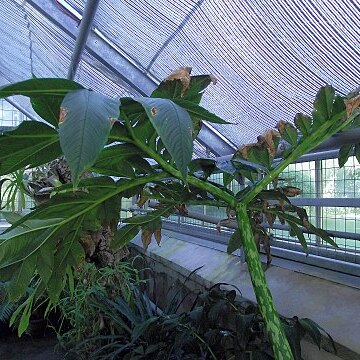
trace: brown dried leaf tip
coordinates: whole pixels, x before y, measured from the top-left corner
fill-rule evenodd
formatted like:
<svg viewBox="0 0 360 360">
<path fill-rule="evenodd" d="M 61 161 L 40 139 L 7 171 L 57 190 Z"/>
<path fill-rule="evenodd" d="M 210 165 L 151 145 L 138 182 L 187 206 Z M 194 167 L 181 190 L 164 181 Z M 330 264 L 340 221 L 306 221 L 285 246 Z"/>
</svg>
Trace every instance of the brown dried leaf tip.
<svg viewBox="0 0 360 360">
<path fill-rule="evenodd" d="M 278 122 L 275 127 L 279 132 L 281 136 L 285 133 L 286 128 L 289 126 L 293 127 L 292 124 L 283 120 L 282 120 L 278 121 Z"/>
<path fill-rule="evenodd" d="M 59 125 L 63 123 L 64 122 L 66 117 L 68 113 L 66 109 L 64 107 L 60 107 L 59 121 L 58 123 Z"/>
<path fill-rule="evenodd" d="M 142 230 L 141 238 L 143 245 L 144 250 L 147 251 L 148 247 L 151 242 L 152 232 L 148 230 Z"/>
<path fill-rule="evenodd" d="M 264 135 L 260 135 L 258 138 L 258 144 L 262 146 L 265 146 L 270 156 L 273 157 L 275 156 L 280 138 L 280 133 L 273 129 L 271 129 L 266 131 Z"/>
<path fill-rule="evenodd" d="M 302 194 L 302 190 L 300 188 L 288 186 L 286 186 L 278 188 L 284 195 L 288 197 L 293 197 Z"/>
<path fill-rule="evenodd" d="M 110 117 L 109 119 L 111 126 L 113 126 L 117 120 L 116 118 Z"/>
<path fill-rule="evenodd" d="M 347 117 L 350 117 L 354 111 L 355 110 L 360 107 L 360 95 L 357 96 L 351 99 L 345 99 L 344 101 L 346 108 L 347 113 Z"/>
<path fill-rule="evenodd" d="M 209 76 L 211 81 L 212 81 L 213 85 L 216 85 L 218 80 L 214 75 L 210 74 Z"/>
<path fill-rule="evenodd" d="M 249 154 L 248 156 L 249 149 L 254 148 L 263 149 L 265 148 L 271 157 L 274 157 L 276 153 L 280 138 L 280 136 L 279 132 L 273 129 L 271 129 L 266 131 L 263 135 L 258 136 L 257 141 L 258 139 L 257 143 L 252 143 L 241 146 L 237 152 L 240 156 L 246 160 L 250 159 L 249 158 Z"/>
<path fill-rule="evenodd" d="M 154 232 L 154 236 L 156 241 L 158 245 L 160 245 L 161 239 L 162 238 L 161 231 L 161 227 L 157 228 Z"/>
<path fill-rule="evenodd" d="M 180 80 L 183 86 L 181 93 L 181 97 L 183 97 L 183 96 L 189 87 L 191 79 L 190 74 L 192 70 L 192 67 L 182 67 L 178 69 L 173 71 L 165 80 L 166 81 Z"/>
<path fill-rule="evenodd" d="M 251 143 L 242 146 L 238 149 L 237 154 L 238 154 L 246 160 L 248 160 L 248 150 L 253 147 L 257 147 L 258 144 L 256 143 Z"/>
</svg>

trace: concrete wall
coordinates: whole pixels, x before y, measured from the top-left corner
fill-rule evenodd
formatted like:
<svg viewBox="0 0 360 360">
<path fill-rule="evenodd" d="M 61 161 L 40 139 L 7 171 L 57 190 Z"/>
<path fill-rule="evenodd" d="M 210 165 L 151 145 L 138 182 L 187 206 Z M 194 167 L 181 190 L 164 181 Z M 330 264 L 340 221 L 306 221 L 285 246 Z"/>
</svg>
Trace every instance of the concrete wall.
<svg viewBox="0 0 360 360">
<path fill-rule="evenodd" d="M 330 333 L 336 341 L 338 352 L 336 356 L 324 350 L 320 352 L 315 345 L 304 341 L 303 348 L 304 360 L 333 360 L 337 359 L 354 360 L 360 360 L 360 290 L 356 288 L 347 286 L 327 280 L 277 266 L 271 266 L 265 273 L 278 310 L 283 315 L 289 317 L 295 316 L 311 318 Z M 133 243 L 135 250 L 144 254 L 145 266 L 151 269 L 146 273 L 146 277 L 150 279 L 150 290 L 152 298 L 161 303 L 167 296 L 171 296 L 171 292 L 180 292 L 184 294 L 190 290 L 202 289 L 218 282 L 226 282 L 236 285 L 241 291 L 243 296 L 255 302 L 255 297 L 250 280 L 247 265 L 240 262 L 237 256 L 229 255 L 223 252 L 174 238 L 174 232 L 164 236 L 160 248 L 154 242 L 150 245 L 147 252 L 143 252 L 140 239 L 136 239 Z M 188 280 L 184 289 L 180 285 L 190 273 L 200 267 Z M 193 298 L 189 297 L 184 304 L 192 304 Z M 330 345 L 325 342 L 324 349 L 330 349 Z M 167 291 L 172 287 L 169 295 Z"/>
</svg>

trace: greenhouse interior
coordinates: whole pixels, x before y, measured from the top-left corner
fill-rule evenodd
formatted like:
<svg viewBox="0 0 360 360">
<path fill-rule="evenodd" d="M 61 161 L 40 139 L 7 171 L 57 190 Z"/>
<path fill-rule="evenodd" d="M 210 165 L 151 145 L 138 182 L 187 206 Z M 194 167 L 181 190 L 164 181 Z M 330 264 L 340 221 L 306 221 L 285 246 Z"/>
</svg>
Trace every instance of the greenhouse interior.
<svg viewBox="0 0 360 360">
<path fill-rule="evenodd" d="M 356 0 L 171 0 L 86 0 L 0 0 L 0 228 L 0 360 L 100 359 L 309 360 L 360 360 L 360 3 Z"/>
</svg>

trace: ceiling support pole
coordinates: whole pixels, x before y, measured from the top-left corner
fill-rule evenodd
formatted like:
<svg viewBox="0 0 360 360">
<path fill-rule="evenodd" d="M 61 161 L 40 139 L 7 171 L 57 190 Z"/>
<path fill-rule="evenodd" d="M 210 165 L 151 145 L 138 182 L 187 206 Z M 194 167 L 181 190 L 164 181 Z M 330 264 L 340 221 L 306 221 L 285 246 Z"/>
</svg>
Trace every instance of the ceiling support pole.
<svg viewBox="0 0 360 360">
<path fill-rule="evenodd" d="M 72 54 L 71 61 L 67 77 L 69 80 L 73 80 L 75 76 L 83 51 L 85 47 L 88 36 L 91 30 L 92 25 L 100 0 L 87 0 L 85 7 L 83 16 L 80 25 L 78 36 L 77 35 L 75 46 Z"/>
</svg>

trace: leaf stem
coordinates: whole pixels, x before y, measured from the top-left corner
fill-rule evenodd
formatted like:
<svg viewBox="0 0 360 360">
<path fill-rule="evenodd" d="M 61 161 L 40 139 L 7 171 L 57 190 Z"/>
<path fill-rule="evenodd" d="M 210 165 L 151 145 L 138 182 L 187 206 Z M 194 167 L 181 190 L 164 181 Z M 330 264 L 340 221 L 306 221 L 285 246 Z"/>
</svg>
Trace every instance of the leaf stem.
<svg viewBox="0 0 360 360">
<path fill-rule="evenodd" d="M 302 139 L 301 141 L 287 157 L 277 166 L 273 169 L 248 192 L 241 200 L 242 203 L 247 204 L 250 202 L 275 179 L 284 171 L 286 167 L 297 160 L 301 156 L 315 148 L 327 139 L 338 132 L 346 128 L 356 115 L 356 114 L 350 117 L 345 121 L 341 121 L 346 114 L 345 110 L 330 119 L 320 127 L 307 137 Z M 338 125 L 334 127 L 337 121 Z"/>
</svg>

